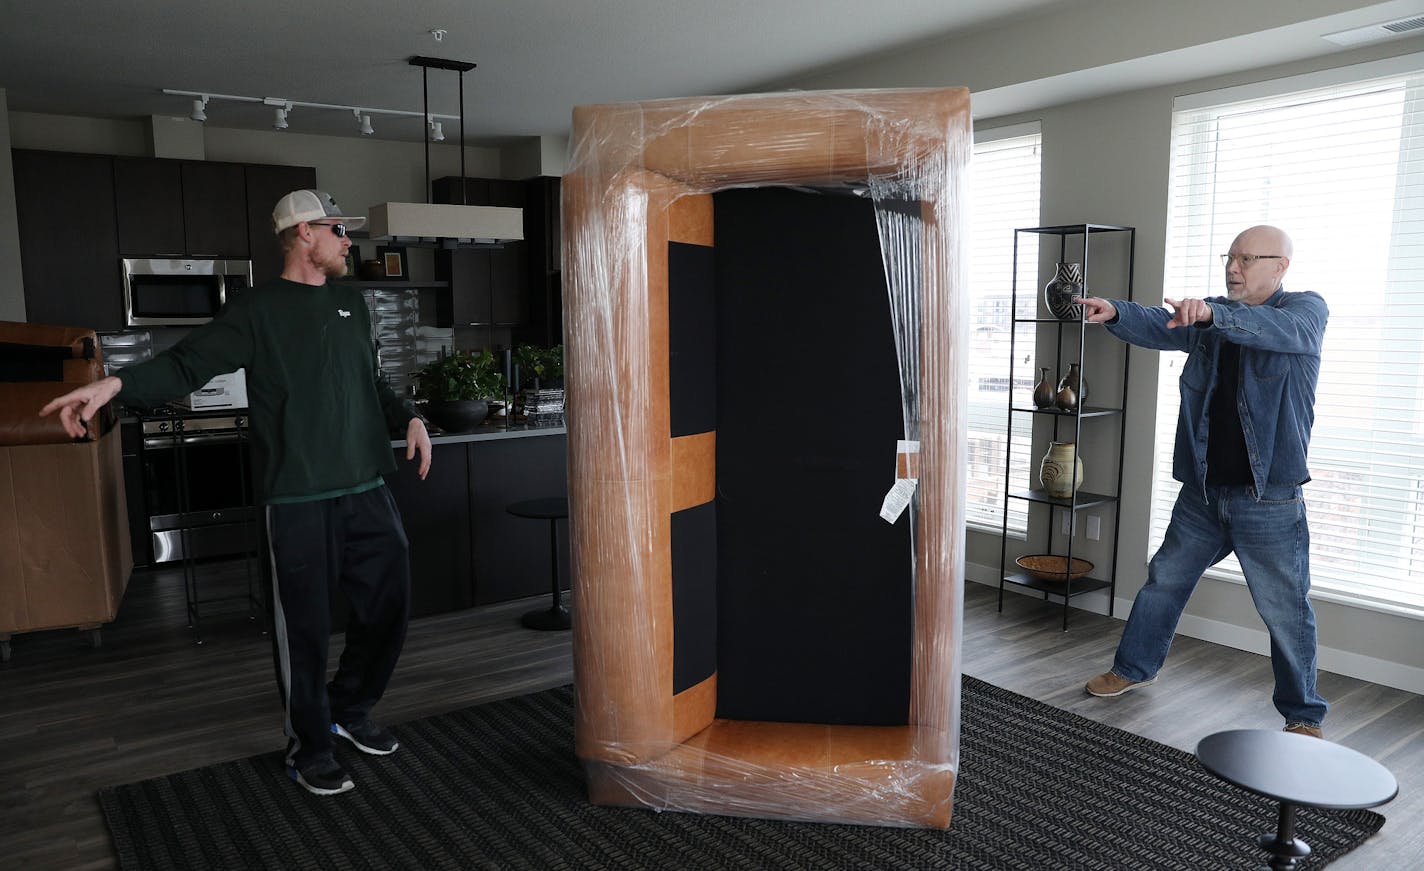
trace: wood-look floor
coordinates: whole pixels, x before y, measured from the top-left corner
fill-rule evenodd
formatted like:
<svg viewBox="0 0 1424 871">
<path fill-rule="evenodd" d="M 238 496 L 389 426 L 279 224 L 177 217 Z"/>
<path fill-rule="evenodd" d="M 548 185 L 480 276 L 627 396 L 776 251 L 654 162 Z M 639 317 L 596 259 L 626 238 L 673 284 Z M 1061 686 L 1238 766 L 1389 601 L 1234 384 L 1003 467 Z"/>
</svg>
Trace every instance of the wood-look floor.
<svg viewBox="0 0 1424 871">
<path fill-rule="evenodd" d="M 0 667 L 0 868 L 113 868 L 116 862 L 94 792 L 100 788 L 282 748 L 280 710 L 273 682 L 269 641 L 241 611 L 206 618 L 203 646 L 194 645 L 184 617 L 181 577 L 173 571 L 135 573 L 119 619 L 103 631 L 104 646 L 92 650 L 79 632 L 61 631 L 17 636 L 12 661 Z M 1270 703 L 1271 677 L 1268 659 L 1189 638 L 1179 638 L 1157 685 L 1117 699 L 1100 700 L 1082 694 L 1082 681 L 1108 666 L 1122 624 L 1101 616 L 1075 611 L 1068 632 L 1060 631 L 1061 610 L 1012 593 L 1000 615 L 992 588 L 968 584 L 963 645 L 965 672 L 997 685 L 1189 751 L 1202 736 L 1227 728 L 1280 728 Z M 414 621 L 400 666 L 378 715 L 392 723 L 571 682 L 569 632 L 543 633 L 521 628 L 516 617 L 542 602 L 530 600 Z M 1332 869 L 1424 868 L 1424 697 L 1326 673 L 1319 684 L 1334 708 L 1326 724 L 1328 737 L 1383 762 L 1400 779 L 1400 797 L 1380 810 L 1389 818 L 1383 830 Z M 232 568 L 219 566 L 211 585 L 222 587 Z"/>
</svg>

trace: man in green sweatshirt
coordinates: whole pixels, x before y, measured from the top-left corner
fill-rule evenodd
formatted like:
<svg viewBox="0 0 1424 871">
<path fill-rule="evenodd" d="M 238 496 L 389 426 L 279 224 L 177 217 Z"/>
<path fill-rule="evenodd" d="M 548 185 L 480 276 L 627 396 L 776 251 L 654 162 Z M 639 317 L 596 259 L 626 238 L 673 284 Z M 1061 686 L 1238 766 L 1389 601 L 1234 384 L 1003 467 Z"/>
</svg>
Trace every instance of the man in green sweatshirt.
<svg viewBox="0 0 1424 871">
<path fill-rule="evenodd" d="M 408 545 L 399 514 L 381 476 L 396 470 L 389 432 L 404 431 L 409 460 L 419 455 L 419 476 L 424 479 L 431 463 L 431 445 L 424 423 L 408 401 L 396 396 L 379 372 L 365 302 L 358 289 L 329 284 L 327 278 L 343 275 L 350 230 L 364 225 L 365 217 L 344 216 L 329 194 L 303 189 L 282 197 L 273 212 L 274 229 L 285 256 L 282 276 L 229 301 L 217 317 L 153 359 L 52 400 L 40 414 L 58 413 L 68 433 L 81 438 L 85 422 L 113 398 L 151 407 L 193 391 L 217 375 L 246 368 L 256 492 L 264 507 L 274 588 L 274 641 L 279 687 L 284 700 L 288 775 L 312 793 L 329 796 L 355 787 L 333 755 L 333 735 L 343 737 L 364 753 L 387 755 L 399 747 L 393 735 L 370 720 L 371 709 L 384 692 L 404 642 L 410 602 Z M 329 589 L 337 584 L 352 604 L 345 645 L 335 677 L 324 686 L 330 630 Z"/>
</svg>

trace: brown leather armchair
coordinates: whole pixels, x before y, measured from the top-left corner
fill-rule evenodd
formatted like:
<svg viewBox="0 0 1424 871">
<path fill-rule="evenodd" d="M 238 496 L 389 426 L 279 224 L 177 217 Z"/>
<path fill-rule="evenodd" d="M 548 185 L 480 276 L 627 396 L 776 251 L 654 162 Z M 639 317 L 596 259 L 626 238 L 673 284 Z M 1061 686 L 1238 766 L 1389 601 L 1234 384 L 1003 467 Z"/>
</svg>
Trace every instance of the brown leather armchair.
<svg viewBox="0 0 1424 871">
<path fill-rule="evenodd" d="M 114 620 L 132 568 L 119 434 L 108 411 L 89 422 L 87 439 L 76 441 L 67 435 L 55 416 L 41 418 L 38 411 L 53 397 L 103 377 L 101 354 L 94 330 L 0 321 L 0 658 L 9 659 L 12 634 L 69 627 L 89 631 L 97 646 L 99 625 Z"/>
</svg>

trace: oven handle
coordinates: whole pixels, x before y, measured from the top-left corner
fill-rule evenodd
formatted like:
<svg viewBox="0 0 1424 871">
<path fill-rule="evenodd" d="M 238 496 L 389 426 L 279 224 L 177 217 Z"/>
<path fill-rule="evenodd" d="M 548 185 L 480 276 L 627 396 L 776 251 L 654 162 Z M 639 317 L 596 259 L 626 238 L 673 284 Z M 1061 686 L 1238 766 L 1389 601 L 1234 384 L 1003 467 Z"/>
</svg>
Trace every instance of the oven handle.
<svg viewBox="0 0 1424 871">
<path fill-rule="evenodd" d="M 180 439 L 184 445 L 209 445 L 214 444 L 237 443 L 244 440 L 244 436 L 238 433 L 229 432 L 223 433 L 200 433 L 186 434 L 180 437 L 172 434 L 153 436 L 146 436 L 143 441 L 144 450 L 170 449 L 176 446 L 176 442 Z"/>
</svg>

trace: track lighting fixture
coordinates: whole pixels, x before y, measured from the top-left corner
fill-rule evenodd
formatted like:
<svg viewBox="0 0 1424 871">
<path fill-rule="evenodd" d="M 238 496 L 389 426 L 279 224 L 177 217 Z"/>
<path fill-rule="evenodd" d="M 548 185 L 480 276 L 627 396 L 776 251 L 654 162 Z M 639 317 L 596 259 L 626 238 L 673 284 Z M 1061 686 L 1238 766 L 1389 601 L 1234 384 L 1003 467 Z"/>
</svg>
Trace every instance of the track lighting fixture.
<svg viewBox="0 0 1424 871">
<path fill-rule="evenodd" d="M 444 141 L 440 121 L 445 120 L 458 120 L 460 116 L 404 110 L 378 109 L 332 104 L 290 100 L 279 97 L 255 97 L 163 89 L 164 94 L 192 98 L 190 117 L 193 121 L 207 121 L 206 108 L 211 101 L 227 101 L 264 104 L 273 108 L 273 128 L 279 130 L 288 129 L 288 116 L 294 106 L 322 110 L 348 111 L 352 113 L 360 135 L 374 135 L 372 117 L 377 115 L 421 118 L 426 122 L 428 138 L 432 141 Z"/>
</svg>

